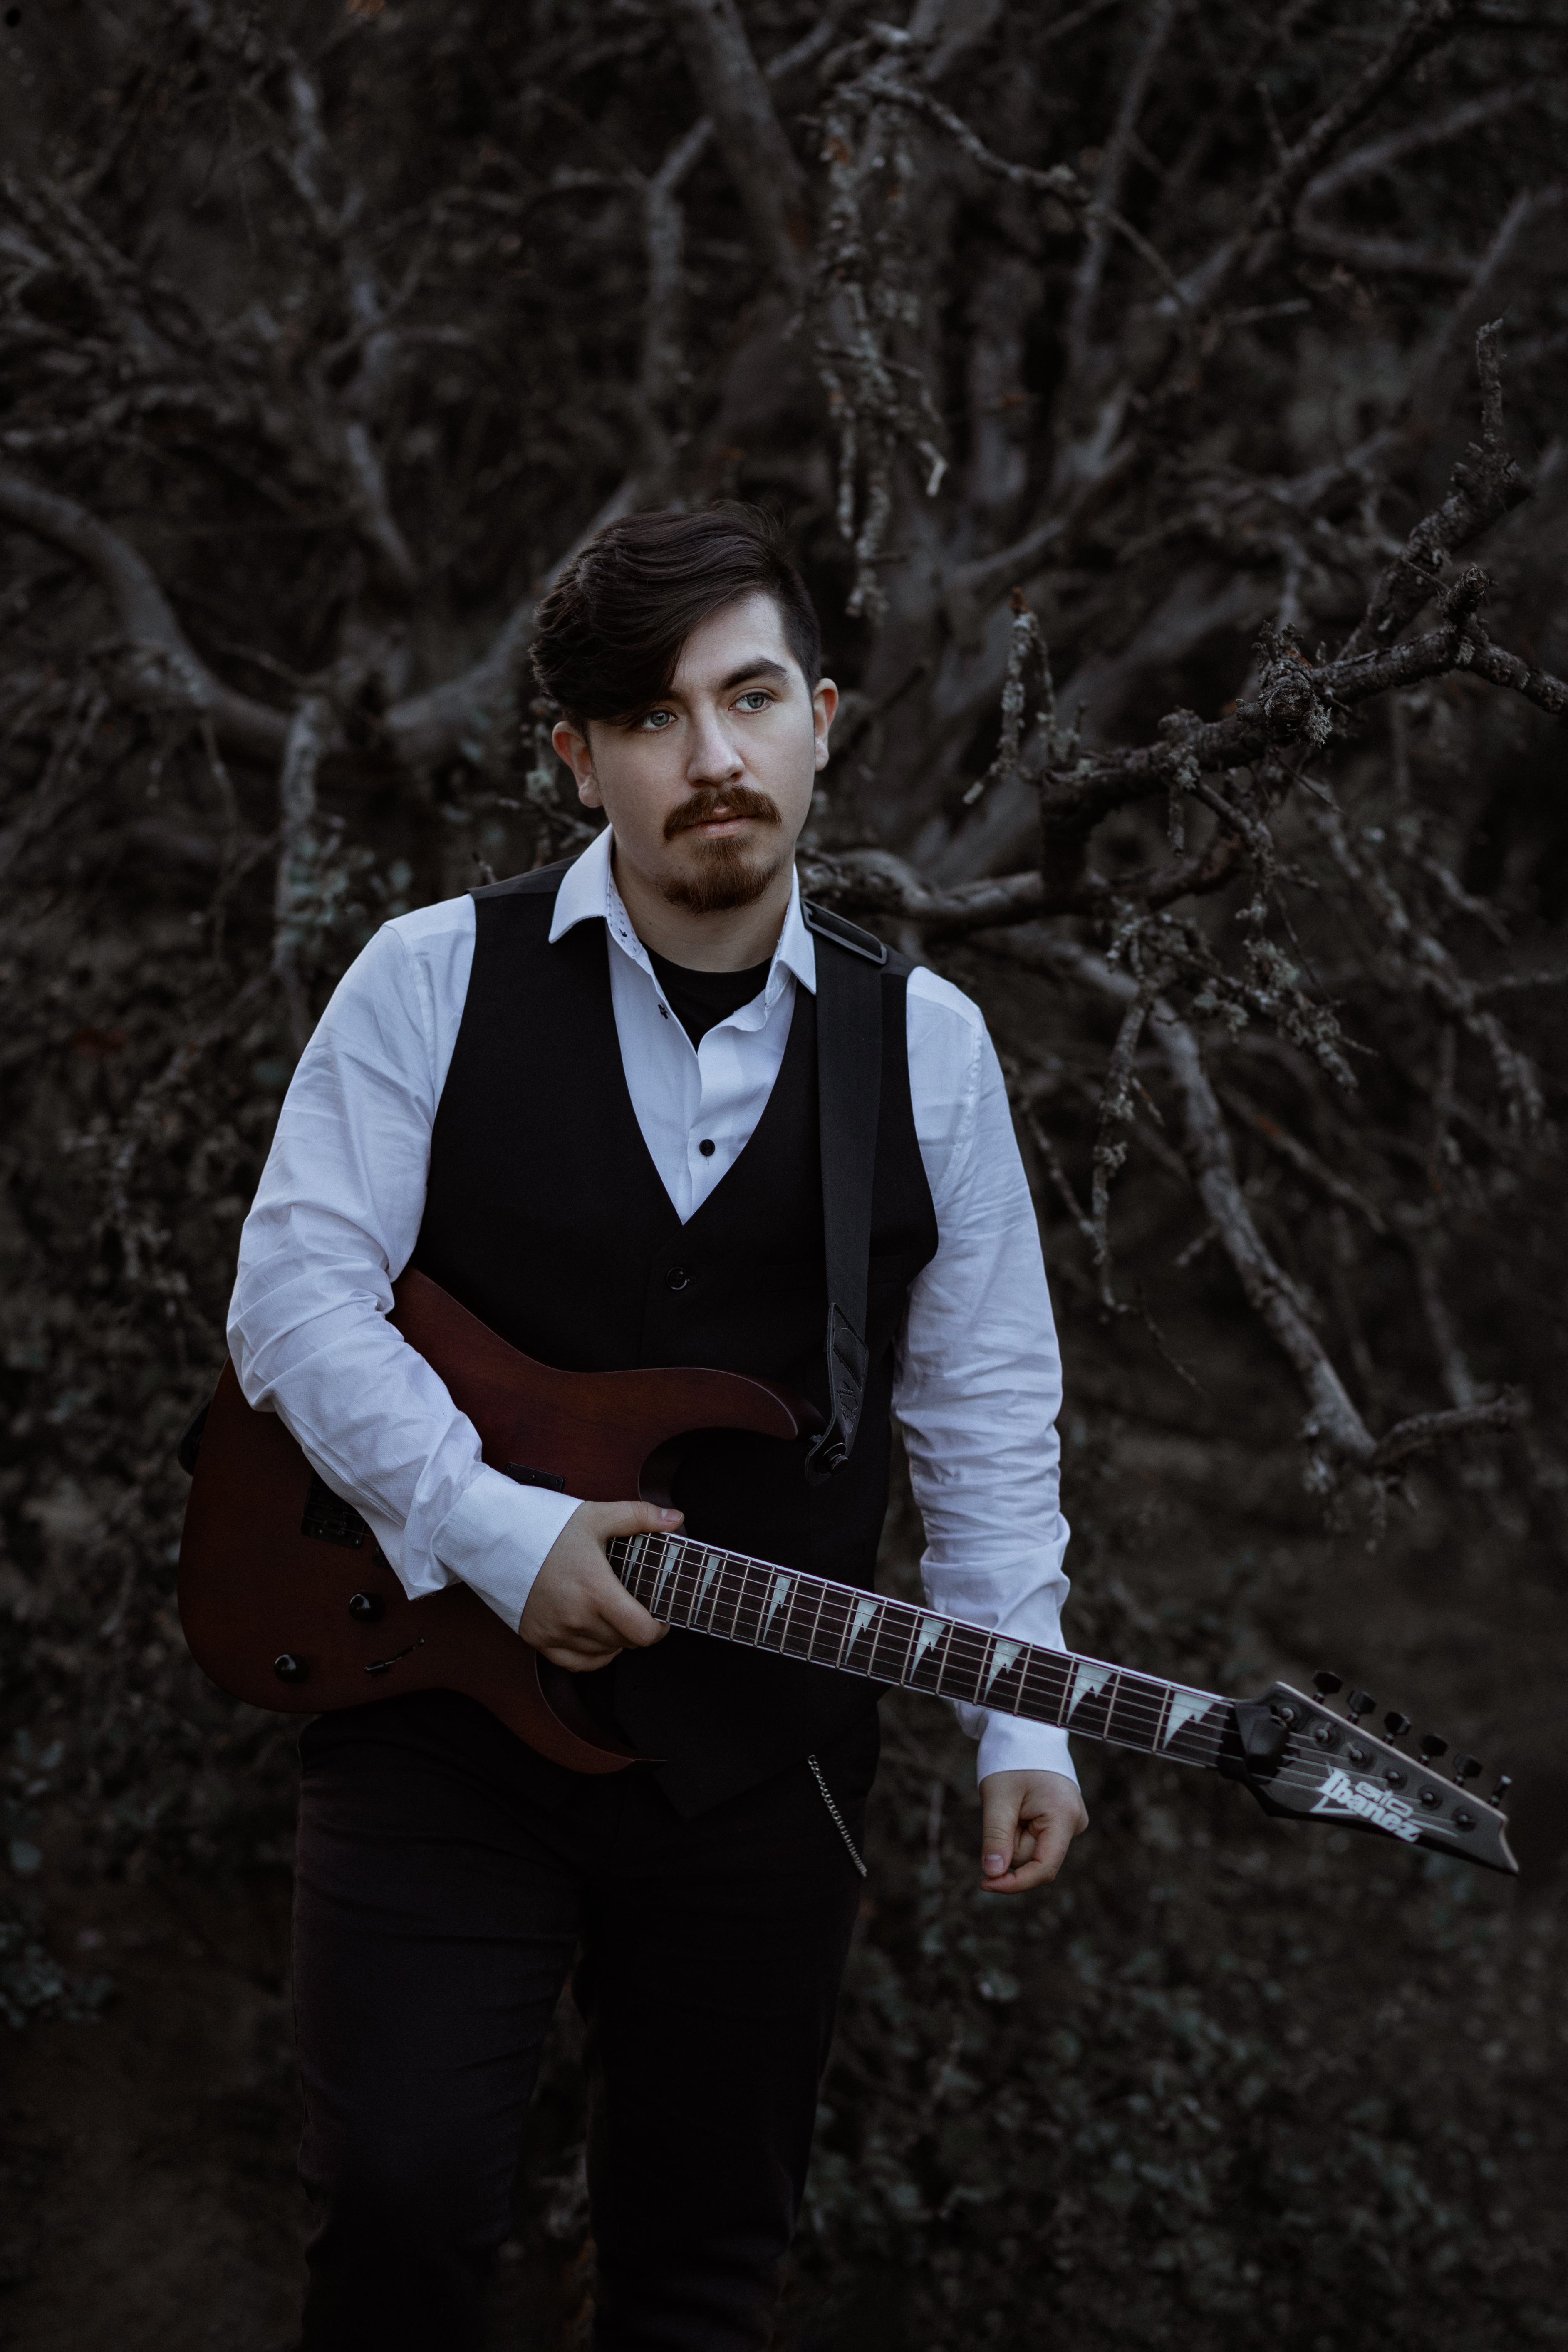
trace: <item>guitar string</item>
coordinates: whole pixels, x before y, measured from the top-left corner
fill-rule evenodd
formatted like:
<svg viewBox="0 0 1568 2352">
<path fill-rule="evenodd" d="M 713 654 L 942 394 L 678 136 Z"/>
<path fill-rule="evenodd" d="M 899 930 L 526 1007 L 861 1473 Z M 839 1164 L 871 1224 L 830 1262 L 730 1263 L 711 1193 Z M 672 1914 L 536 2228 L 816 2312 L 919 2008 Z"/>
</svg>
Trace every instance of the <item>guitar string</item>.
<svg viewBox="0 0 1568 2352">
<path fill-rule="evenodd" d="M 672 1622 L 680 1622 L 674 1613 L 679 1609 L 686 1622 L 713 1637 L 719 1631 L 712 1622 L 724 1591 L 722 1570 L 733 1567 L 741 1570 L 741 1588 L 733 1596 L 731 1636 L 742 1643 L 815 1662 L 817 1636 L 830 1601 L 838 1604 L 836 1615 L 842 1621 L 845 1602 L 862 1601 L 867 1595 L 799 1570 L 785 1570 L 773 1563 L 752 1561 L 746 1556 L 721 1553 L 715 1605 L 706 1624 L 690 1606 L 689 1597 L 679 1593 L 680 1580 L 713 1558 L 713 1549 L 692 1539 L 671 1539 L 669 1547 L 676 1558 L 640 1559 L 632 1570 L 640 1585 L 652 1584 L 654 1592 L 674 1574 L 668 1601 Z M 1135 1747 L 1136 1741 L 1108 1737 L 1111 1725 L 1121 1719 L 1143 1717 L 1136 1727 L 1147 1731 L 1152 1721 L 1156 1730 L 1170 1696 L 1201 1698 L 1205 1716 L 1235 1704 L 1222 1696 L 1143 1675 L 1132 1669 L 1112 1667 L 1108 1662 L 1093 1661 L 1119 1683 L 1107 1702 L 1107 1726 L 1096 1736 L 1108 1738 L 1108 1743 Z M 991 1636 L 986 1630 L 882 1596 L 873 1602 L 874 1611 L 885 1620 L 892 1613 L 894 1641 L 902 1636 L 904 1661 L 896 1678 L 906 1686 L 921 1686 L 910 1679 L 907 1659 L 916 1628 L 922 1619 L 933 1620 L 950 1638 L 931 1687 L 935 1695 L 955 1696 L 941 1688 L 955 1661 L 961 1636 L 969 1654 L 970 1681 L 975 1684 Z M 791 1652 L 787 1622 L 784 1639 L 777 1644 L 756 1639 L 756 1627 L 741 1633 L 738 1623 L 742 1612 L 763 1607 L 766 1592 L 748 1595 L 744 1589 L 747 1576 L 783 1577 L 794 1589 L 786 1605 L 775 1598 L 774 1606 L 784 1605 L 787 1621 L 804 1591 L 807 1601 L 816 1594 L 818 1611 L 802 1649 Z M 1045 1652 L 1037 1645 L 1026 1645 L 1023 1679 L 1026 1686 L 1030 1673 L 1042 1671 L 1049 1676 L 1059 1667 L 1074 1668 L 1082 1662 L 1072 1654 Z M 887 1630 L 886 1622 L 874 1626 L 868 1621 L 850 1648 L 858 1647 L 863 1638 L 870 1641 L 866 1668 L 849 1668 L 877 1679 L 874 1658 Z M 1197 1735 L 1215 1754 L 1223 1741 L 1224 1727 L 1205 1726 L 1194 1717 L 1173 1737 Z M 1057 1723 L 1061 1724 L 1060 1706 L 1065 1689 L 1059 1696 L 1052 1692 Z M 1009 1679 L 1020 1662 L 1016 1660 L 995 1680 Z M 843 1648 L 844 1625 L 840 1621 L 836 1653 Z M 1178 1754 L 1168 1740 L 1164 1745 L 1176 1760 L 1192 1760 Z M 827 1616 L 827 1631 L 835 1631 L 835 1617 Z M 978 1703 L 977 1691 L 971 1694 L 971 1703 Z M 1306 1761 L 1317 1763 L 1308 1753 Z"/>
<path fill-rule="evenodd" d="M 720 1554 L 722 1565 L 714 1575 L 714 1601 L 704 1620 L 690 1612 L 689 1600 L 678 1591 L 681 1578 L 713 1558 L 713 1549 L 689 1539 L 679 1539 L 697 1558 L 670 1563 L 667 1560 L 639 1559 L 631 1572 L 656 1594 L 661 1580 L 670 1583 L 660 1605 L 687 1608 L 683 1622 L 704 1633 L 816 1663 L 826 1663 L 814 1654 L 829 1601 L 838 1604 L 836 1615 L 826 1619 L 827 1632 L 838 1633 L 836 1649 L 847 1654 L 868 1643 L 867 1665 L 841 1668 L 877 1679 L 892 1679 L 912 1688 L 925 1685 L 905 1680 L 906 1670 L 885 1676 L 877 1670 L 876 1655 L 888 1633 L 888 1617 L 892 1615 L 894 1647 L 901 1641 L 905 1662 L 921 1620 L 935 1622 L 949 1638 L 931 1689 L 936 1695 L 982 1705 L 980 1678 L 991 1643 L 1011 1638 L 904 1602 L 733 1554 Z M 1016 1658 L 993 1675 L 985 1688 L 1012 1680 L 1021 1670 L 1026 1685 L 1031 1675 L 1055 1675 L 1066 1683 L 1079 1664 L 1090 1664 L 1120 1684 L 1108 1701 L 1108 1714 L 1129 1727 L 1157 1729 L 1170 1696 L 1203 1699 L 1205 1715 L 1233 1705 L 1227 1697 L 1100 1662 L 1020 1643 Z M 737 1630 L 742 1614 L 766 1607 L 767 1591 L 749 1596 L 742 1590 L 748 1574 L 787 1578 L 791 1584 L 819 1594 L 816 1617 L 803 1649 L 791 1651 L 787 1628 L 783 1644 L 761 1641 Z M 742 1571 L 742 1590 L 733 1596 L 731 1633 L 721 1633 L 713 1620 L 720 1612 L 725 1570 L 733 1566 Z M 874 1614 L 847 1648 L 843 1639 L 850 1607 L 870 1599 Z M 1221 1740 L 1224 1728 L 1205 1725 L 1195 1717 L 1172 1736 Z M 941 1687 L 952 1669 L 968 1667 L 973 1691 L 962 1695 Z M 789 1616 L 798 1598 L 798 1591 L 775 1603 Z M 1092 1692 L 1081 1705 L 1089 1704 L 1100 1694 Z M 941 1644 L 941 1636 L 931 1646 L 932 1655 Z M 616 1549 L 631 1539 L 618 1538 Z"/>
<path fill-rule="evenodd" d="M 970 1653 L 977 1685 L 990 1644 L 998 1638 L 986 1630 L 889 1596 L 878 1596 L 801 1571 L 719 1549 L 713 1575 L 714 1601 L 706 1625 L 693 1615 L 666 1621 L 682 1623 L 707 1635 L 813 1663 L 826 1663 L 811 1656 L 828 1601 L 853 1605 L 870 1598 L 874 1613 L 847 1649 L 842 1637 L 850 1614 L 845 1608 L 839 1632 L 837 1670 L 858 1674 L 867 1679 L 889 1679 L 900 1687 L 925 1687 L 905 1678 L 905 1672 L 886 1678 L 875 1671 L 875 1660 L 886 1626 L 875 1621 L 891 1616 L 898 1634 L 902 1634 L 905 1666 L 921 1620 L 933 1619 L 950 1638 L 929 1694 L 952 1698 L 958 1695 L 941 1690 L 941 1681 L 953 1659 L 954 1636 L 962 1636 Z M 1021 1701 L 1032 1670 L 1047 1675 L 1065 1668 L 1063 1698 L 1079 1664 L 1102 1668 L 1118 1685 L 1108 1700 L 1105 1727 L 1096 1730 L 1076 1717 L 1102 1693 L 1089 1693 L 1064 1721 L 1058 1707 L 1056 1715 L 1024 1715 L 1022 1707 L 999 1710 L 1136 1752 L 1165 1756 L 1170 1760 L 1215 1769 L 1223 1750 L 1226 1727 L 1192 1719 L 1164 1743 L 1157 1743 L 1169 1696 L 1204 1698 L 1205 1714 L 1235 1707 L 1230 1698 L 1097 1661 L 1026 1643 L 1018 1658 L 992 1680 L 1007 1681 L 1021 1667 L 1019 1697 Z M 666 1549 L 659 1558 L 644 1555 L 632 1564 L 627 1556 L 636 1538 L 612 1539 L 611 1551 L 656 1593 L 661 1581 L 668 1581 L 667 1604 L 678 1601 L 682 1576 L 689 1574 L 695 1585 L 700 1567 L 714 1560 L 717 1549 L 689 1538 L 644 1538 L 644 1544 L 662 1542 Z M 776 1596 L 773 1606 L 783 1609 L 786 1631 L 802 1589 L 817 1596 L 816 1613 L 804 1650 L 798 1652 L 736 1632 L 742 1612 L 754 1608 L 759 1621 L 767 1601 L 766 1579 L 781 1577 L 793 1588 L 787 1598 Z M 1293 1732 L 1278 1769 L 1268 1777 L 1267 1786 L 1309 1794 L 1321 1790 L 1324 1768 L 1335 1769 L 1337 1761 L 1327 1752 L 1316 1757 Z M 1504 1823 L 1502 1813 L 1456 1783 L 1388 1748 L 1399 1769 L 1415 1773 L 1447 1794 L 1464 1799 L 1491 1822 Z M 721 1633 L 711 1622 L 731 1569 L 740 1571 L 729 1633 Z M 1146 1742 L 1112 1736 L 1109 1727 L 1121 1714 L 1128 1714 L 1130 1730 L 1146 1710 L 1147 1717 L 1139 1727 L 1150 1732 Z M 870 1635 L 868 1665 L 849 1666 L 847 1655 Z M 1173 1742 L 1184 1738 L 1204 1745 L 1205 1754 L 1182 1753 Z M 1444 1829 L 1440 1820 L 1412 1814 L 1423 1832 Z M 763 1579 L 763 1591 L 748 1597 L 745 1584 L 753 1574 Z M 1380 1752 L 1386 1746 L 1371 1734 L 1362 1734 Z M 977 1696 L 963 1703 L 984 1705 Z"/>
<path fill-rule="evenodd" d="M 993 1637 L 984 1629 L 965 1625 L 965 1621 L 940 1618 L 938 1613 L 885 1597 L 869 1596 L 856 1588 L 841 1586 L 802 1571 L 785 1570 L 773 1563 L 753 1561 L 744 1555 L 722 1554 L 722 1569 L 716 1572 L 715 1591 L 720 1591 L 722 1573 L 731 1566 L 741 1570 L 742 1589 L 736 1595 L 730 1633 L 721 1633 L 717 1627 L 689 1617 L 683 1622 L 710 1637 L 731 1641 L 741 1646 L 767 1649 L 772 1654 L 796 1655 L 802 1662 L 810 1663 L 810 1645 L 824 1606 L 830 1597 L 852 1603 L 873 1597 L 877 1611 L 900 1612 L 911 1622 L 905 1633 L 904 1652 L 907 1658 L 914 1627 L 923 1616 L 937 1617 L 942 1624 L 977 1638 L 981 1655 Z M 817 1618 L 805 1652 L 793 1654 L 779 1645 L 762 1643 L 736 1630 L 742 1610 L 752 1609 L 760 1619 L 766 1599 L 766 1591 L 748 1597 L 744 1591 L 744 1578 L 752 1571 L 766 1576 L 783 1576 L 798 1587 L 820 1590 Z M 1223 1746 L 1225 1727 L 1196 1724 L 1182 1727 L 1201 1736 L 1209 1749 L 1202 1758 L 1182 1753 L 1170 1745 L 1162 1747 L 1111 1737 L 1106 1729 L 1093 1730 L 1072 1717 L 1063 1723 L 1059 1714 L 1023 1717 L 1020 1708 L 1017 1719 L 1036 1720 L 1138 1753 L 1163 1754 L 1173 1761 L 1196 1763 L 1203 1769 L 1215 1769 Z M 1267 1785 L 1269 1790 L 1284 1790 L 1308 1796 L 1321 1792 L 1324 1767 L 1331 1759 L 1314 1756 L 1295 1733 L 1289 1735 L 1286 1750 L 1276 1771 L 1268 1777 Z M 1232 1709 L 1235 1703 L 1222 1695 L 1202 1692 L 1195 1686 L 1157 1684 L 1155 1677 L 1139 1676 L 1139 1680 L 1162 1692 L 1160 1702 L 1154 1712 L 1156 1724 L 1163 1713 L 1163 1694 L 1167 1691 L 1206 1700 L 1205 1714 L 1217 1708 Z M 1457 1796 L 1467 1794 L 1462 1789 L 1404 1758 L 1391 1748 L 1385 1752 L 1396 1758 L 1401 1769 L 1408 1768 L 1427 1778 L 1439 1788 Z M 1076 1654 L 1054 1653 L 1026 1644 L 1035 1656 L 1026 1662 L 1025 1681 L 1027 1677 L 1027 1667 L 1038 1657 L 1071 1668 L 1083 1662 Z M 686 1560 L 676 1563 L 666 1602 L 673 1606 L 679 1598 L 678 1590 L 680 1575 L 699 1565 L 697 1561 Z M 639 1563 L 634 1573 L 646 1575 L 654 1591 L 667 1570 L 667 1562 Z M 1433 1832 L 1446 1834 L 1445 1825 L 1436 1816 L 1411 1815 L 1423 1835 Z M 873 1632 L 869 1621 L 853 1647 L 870 1634 L 872 1657 L 882 1636 L 880 1625 Z M 1503 1816 L 1474 1796 L 1468 1801 L 1490 1820 L 1501 1824 Z M 869 1679 L 882 1679 L 872 1667 L 842 1665 L 838 1668 Z M 703 1559 L 710 1557 L 712 1549 L 688 1538 L 690 1549 Z M 1121 1698 L 1113 1695 L 1108 1712 L 1108 1721 L 1115 1716 Z M 1109 1675 L 1129 1676 L 1136 1671 L 1107 1666 Z M 899 1687 L 921 1687 L 899 1677 L 892 1677 Z M 952 1696 L 933 1684 L 931 1695 Z M 796 1596 L 793 1593 L 788 1604 L 778 1604 L 792 1609 Z M 1297 1768 L 1303 1764 L 1310 1768 L 1304 1772 Z M 1451 1846 L 1443 1846 L 1440 1851 L 1454 1851 Z M 682 1622 L 672 1616 L 668 1622 Z"/>
<path fill-rule="evenodd" d="M 715 1584 L 716 1601 L 706 1624 L 689 1612 L 684 1622 L 709 1635 L 738 1640 L 742 1645 L 769 1649 L 778 1654 L 795 1654 L 812 1663 L 816 1633 L 828 1601 L 855 1603 L 869 1597 L 857 1590 L 768 1563 L 752 1561 L 742 1555 L 722 1554 L 723 1567 L 736 1566 L 742 1572 L 742 1590 L 735 1594 L 731 1633 L 721 1635 L 712 1619 L 718 1612 L 718 1599 L 722 1591 L 722 1570 Z M 1127 1727 L 1151 1731 L 1151 1749 L 1170 1696 L 1204 1699 L 1204 1715 L 1234 1705 L 1226 1696 L 1140 1675 L 1137 1670 L 1115 1667 L 1107 1662 L 1080 1660 L 1075 1654 L 1048 1652 L 1037 1645 L 1023 1644 L 1020 1657 L 993 1678 L 996 1682 L 1010 1680 L 1022 1664 L 1022 1682 L 1026 1685 L 1031 1672 L 1052 1675 L 1058 1668 L 1068 1670 L 1057 1678 L 1070 1683 L 1072 1670 L 1084 1662 L 1102 1668 L 1108 1679 L 1117 1676 L 1121 1686 L 1110 1694 L 1107 1707 L 1108 1725 L 1113 1718 L 1127 1718 Z M 766 1592 L 748 1598 L 743 1590 L 746 1574 L 759 1571 L 764 1576 L 784 1576 L 792 1583 L 819 1591 L 817 1615 L 804 1649 L 792 1654 L 787 1647 L 787 1627 L 784 1643 L 773 1644 L 738 1631 L 741 1613 L 751 1606 L 760 1612 L 766 1601 Z M 972 1666 L 971 1681 L 977 1685 L 966 1703 L 980 1704 L 979 1677 L 993 1636 L 985 1630 L 886 1597 L 874 1601 L 874 1612 L 885 1618 L 894 1612 L 895 1644 L 901 1634 L 905 1662 L 921 1618 L 932 1618 L 951 1635 L 962 1636 L 969 1656 L 957 1662 Z M 881 1680 L 876 1667 L 876 1656 L 887 1627 L 868 1621 L 849 1646 L 849 1653 L 868 1640 L 868 1658 L 865 1666 L 840 1668 Z M 699 1557 L 694 1560 L 676 1560 L 668 1605 L 673 1606 L 684 1598 L 677 1591 L 681 1575 L 711 1557 L 712 1548 L 698 1545 L 694 1539 L 678 1539 Z M 1194 1717 L 1173 1737 L 1199 1739 L 1217 1756 L 1226 1727 L 1210 1726 Z M 642 1580 L 651 1580 L 654 1590 L 670 1574 L 671 1562 L 639 1560 L 634 1572 Z M 931 1687 L 934 1696 L 959 1696 L 941 1689 L 959 1645 L 951 1638 Z M 1054 1695 L 1057 1727 L 1063 1727 L 1059 1709 L 1067 1690 Z M 906 1680 L 907 1667 L 890 1678 L 908 1687 L 921 1687 Z M 1177 1760 L 1190 1760 L 1167 1741 L 1166 1749 Z M 792 1593 L 788 1603 L 777 1602 L 788 1613 L 799 1595 Z M 844 1625 L 838 1625 L 838 1650 L 843 1650 Z M 1108 1744 L 1136 1746 L 1135 1740 L 1110 1740 Z M 1080 1707 L 1100 1695 L 1089 1694 Z"/>
</svg>

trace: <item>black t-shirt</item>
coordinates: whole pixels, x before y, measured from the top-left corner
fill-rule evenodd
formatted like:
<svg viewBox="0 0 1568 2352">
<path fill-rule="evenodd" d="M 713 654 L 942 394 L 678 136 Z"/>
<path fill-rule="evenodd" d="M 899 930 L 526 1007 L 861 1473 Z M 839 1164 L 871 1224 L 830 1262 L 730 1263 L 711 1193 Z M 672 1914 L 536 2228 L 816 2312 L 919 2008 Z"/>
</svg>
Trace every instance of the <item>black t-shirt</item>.
<svg viewBox="0 0 1568 2352">
<path fill-rule="evenodd" d="M 668 1003 L 696 1047 L 708 1031 L 761 994 L 766 985 L 772 959 L 742 971 L 710 971 L 691 970 L 670 961 L 647 950 L 654 974 Z"/>
</svg>

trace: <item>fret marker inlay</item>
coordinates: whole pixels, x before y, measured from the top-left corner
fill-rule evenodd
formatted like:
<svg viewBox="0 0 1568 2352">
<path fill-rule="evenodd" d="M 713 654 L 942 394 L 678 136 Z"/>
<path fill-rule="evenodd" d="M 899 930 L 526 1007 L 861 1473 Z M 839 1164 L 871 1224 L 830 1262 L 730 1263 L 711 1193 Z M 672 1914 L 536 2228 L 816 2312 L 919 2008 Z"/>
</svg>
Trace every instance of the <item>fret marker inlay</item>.
<svg viewBox="0 0 1568 2352">
<path fill-rule="evenodd" d="M 1063 1713 L 1065 1722 L 1087 1698 L 1097 1696 L 1110 1680 L 1115 1670 L 1111 1667 L 1079 1659 L 1075 1664 Z"/>
<path fill-rule="evenodd" d="M 787 1599 L 793 1580 L 788 1573 L 781 1572 L 774 1577 L 771 1598 L 759 1639 L 765 1640 L 774 1617 L 780 1607 Z"/>
<path fill-rule="evenodd" d="M 1199 1692 L 1173 1689 L 1168 1722 L 1163 1736 L 1162 1745 L 1167 1746 L 1187 1724 L 1197 1720 L 1206 1714 L 1215 1703 L 1212 1696 Z"/>
<path fill-rule="evenodd" d="M 934 1616 L 925 1616 L 921 1622 L 909 1670 L 911 1675 L 918 1667 L 924 1654 L 938 1643 L 947 1628 L 947 1620 Z"/>
<path fill-rule="evenodd" d="M 1010 1673 L 1026 1646 L 1023 1643 L 1002 1639 L 996 1643 L 980 1696 L 984 1701 L 996 1679 Z"/>
<path fill-rule="evenodd" d="M 652 1600 L 649 1605 L 649 1613 L 658 1617 L 667 1587 L 679 1564 L 679 1545 L 671 1538 L 666 1545 L 664 1557 L 660 1563 Z"/>
</svg>

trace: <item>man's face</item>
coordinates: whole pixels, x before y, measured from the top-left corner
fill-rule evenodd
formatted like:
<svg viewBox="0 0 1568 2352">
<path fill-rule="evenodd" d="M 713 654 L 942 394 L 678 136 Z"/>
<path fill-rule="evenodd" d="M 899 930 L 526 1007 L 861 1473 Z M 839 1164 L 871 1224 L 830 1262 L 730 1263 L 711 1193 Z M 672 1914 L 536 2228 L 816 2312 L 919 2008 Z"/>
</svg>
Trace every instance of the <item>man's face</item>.
<svg viewBox="0 0 1568 2352">
<path fill-rule="evenodd" d="M 720 610 L 697 627 L 684 645 L 668 695 L 627 726 L 591 720 L 586 737 L 563 721 L 554 730 L 555 748 L 573 768 L 583 804 L 605 811 L 615 832 L 616 856 L 670 904 L 700 915 L 753 905 L 788 865 L 812 801 L 816 772 L 826 762 L 828 731 L 838 700 L 831 680 L 807 686 L 787 642 L 773 598 L 760 592 Z"/>
</svg>

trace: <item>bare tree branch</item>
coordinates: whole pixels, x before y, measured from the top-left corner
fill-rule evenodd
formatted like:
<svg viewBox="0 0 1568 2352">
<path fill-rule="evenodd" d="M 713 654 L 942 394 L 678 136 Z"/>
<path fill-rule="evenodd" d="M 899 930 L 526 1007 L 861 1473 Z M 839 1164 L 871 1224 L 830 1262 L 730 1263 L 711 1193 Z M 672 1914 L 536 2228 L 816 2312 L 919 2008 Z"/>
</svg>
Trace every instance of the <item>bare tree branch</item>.
<svg viewBox="0 0 1568 2352">
<path fill-rule="evenodd" d="M 0 468 L 0 516 L 16 526 L 68 551 L 93 572 L 109 594 L 121 628 L 139 658 L 138 675 L 148 699 L 209 714 L 225 740 L 236 749 L 264 758 L 281 753 L 288 724 L 285 715 L 223 686 L 198 659 L 150 568 L 130 546 L 76 501 L 37 486 L 9 469 Z"/>
<path fill-rule="evenodd" d="M 1378 1448 L 1310 1322 L 1302 1295 L 1263 1243 L 1241 1188 L 1222 1110 L 1206 1074 L 1195 1034 L 1162 1001 L 1155 1001 L 1151 1026 L 1183 1107 L 1182 1150 L 1195 1189 L 1251 1306 L 1291 1364 L 1306 1393 L 1310 1409 L 1308 1433 L 1358 1466 L 1370 1467 Z M 993 937 L 987 947 L 1011 960 L 1076 981 L 1128 1009 L 1139 1003 L 1140 983 L 1080 945 L 1030 929 Z"/>
<path fill-rule="evenodd" d="M 1502 323 L 1500 319 L 1479 331 L 1475 343 L 1482 392 L 1482 439 L 1454 469 L 1447 499 L 1413 530 L 1403 549 L 1378 583 L 1363 615 L 1341 651 L 1340 661 L 1352 660 L 1376 645 L 1386 643 L 1429 601 L 1445 560 L 1468 544 L 1529 494 L 1529 485 L 1509 454 L 1502 435 L 1500 372 L 1496 341 Z"/>
<path fill-rule="evenodd" d="M 728 171 L 743 205 L 760 249 L 779 283 L 793 295 L 801 286 L 811 234 L 802 171 L 783 131 L 734 0 L 671 0 L 671 8 L 704 109 L 712 119 Z"/>
</svg>

